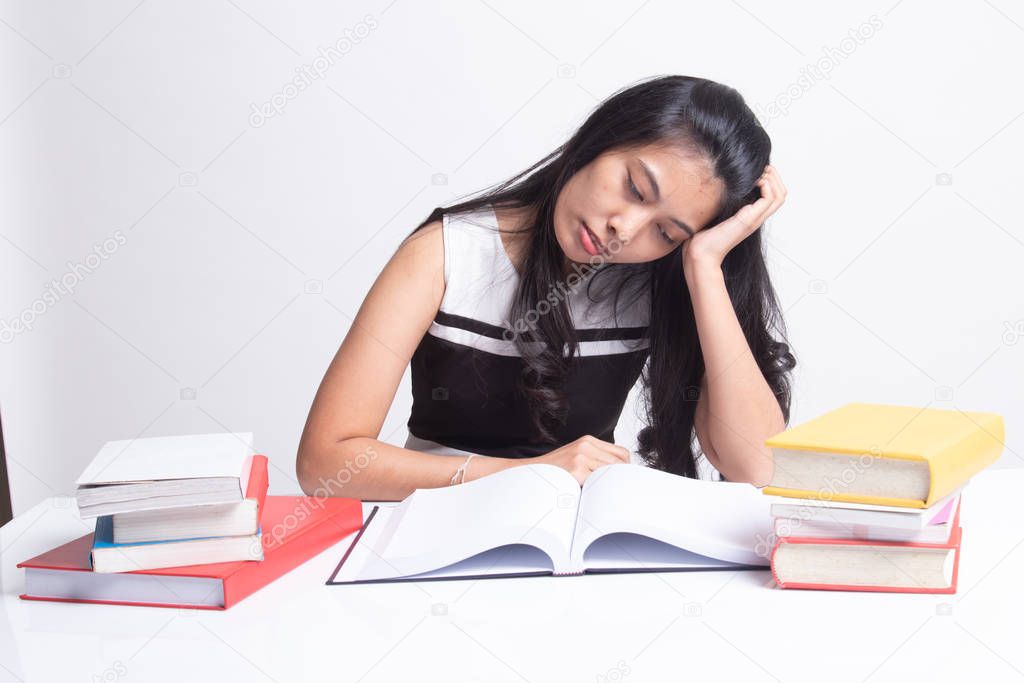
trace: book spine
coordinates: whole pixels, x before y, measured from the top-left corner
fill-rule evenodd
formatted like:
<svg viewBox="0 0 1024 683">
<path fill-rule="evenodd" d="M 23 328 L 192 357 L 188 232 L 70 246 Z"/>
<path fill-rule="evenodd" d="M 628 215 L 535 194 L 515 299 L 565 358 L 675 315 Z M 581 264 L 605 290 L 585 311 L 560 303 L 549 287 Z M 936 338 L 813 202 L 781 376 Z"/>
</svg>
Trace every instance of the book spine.
<svg viewBox="0 0 1024 683">
<path fill-rule="evenodd" d="M 257 528 L 260 524 L 263 516 L 263 511 L 268 490 L 269 479 L 268 474 L 268 458 L 264 455 L 257 454 L 253 456 L 252 468 L 250 472 L 249 480 L 245 494 L 245 498 L 254 498 L 257 502 Z"/>
</svg>

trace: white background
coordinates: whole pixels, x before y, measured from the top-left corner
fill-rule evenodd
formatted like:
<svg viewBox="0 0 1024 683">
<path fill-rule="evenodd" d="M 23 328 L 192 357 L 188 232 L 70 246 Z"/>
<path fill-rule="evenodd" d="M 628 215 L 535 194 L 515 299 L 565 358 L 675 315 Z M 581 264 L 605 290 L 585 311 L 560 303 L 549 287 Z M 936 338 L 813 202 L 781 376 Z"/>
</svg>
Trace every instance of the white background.
<svg viewBox="0 0 1024 683">
<path fill-rule="evenodd" d="M 244 0 L 111 2 L 86 6 L 65 2 L 0 2 L 0 397 L 16 514 L 47 496 L 72 493 L 74 479 L 106 440 L 196 432 L 254 431 L 258 448 L 272 459 L 271 492 L 299 492 L 293 473 L 296 446 L 314 392 L 370 285 L 400 241 L 434 208 L 512 176 L 565 141 L 601 99 L 641 78 L 674 72 L 719 80 L 741 91 L 773 137 L 773 160 L 790 194 L 767 228 L 771 267 L 798 359 L 792 421 L 796 423 L 852 400 L 1000 412 L 1009 434 L 1000 467 L 1022 465 L 1020 390 L 1024 357 L 1020 149 L 1024 140 L 1024 92 L 1012 84 L 1024 50 L 1024 11 L 1006 0 L 948 5 L 909 0 L 820 9 L 818 4 L 640 2 L 574 5 L 545 2 L 327 2 L 296 5 Z M 265 121 L 252 120 L 252 107 L 270 101 L 325 48 L 343 39 L 344 55 Z M 111 237 L 114 248 L 66 294 L 47 302 L 43 295 Z M 411 401 L 406 377 L 379 438 L 401 445 Z M 635 445 L 634 407 L 628 405 L 616 435 L 622 445 Z M 1 332 L 22 316 L 32 319 L 32 330 Z M 808 73 L 812 65 L 830 67 L 828 79 Z"/>
</svg>

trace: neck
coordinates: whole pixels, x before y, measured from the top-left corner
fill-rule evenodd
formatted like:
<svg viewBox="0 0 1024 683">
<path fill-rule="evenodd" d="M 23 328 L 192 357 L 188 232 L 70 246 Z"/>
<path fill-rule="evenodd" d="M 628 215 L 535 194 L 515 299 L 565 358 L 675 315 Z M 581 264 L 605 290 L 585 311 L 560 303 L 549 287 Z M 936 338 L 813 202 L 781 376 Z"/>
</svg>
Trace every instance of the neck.
<svg viewBox="0 0 1024 683">
<path fill-rule="evenodd" d="M 527 208 L 502 208 L 495 211 L 498 220 L 499 232 L 503 244 L 509 257 L 516 269 L 521 273 L 521 269 L 524 251 L 528 247 L 530 235 L 523 230 L 532 222 L 533 218 L 531 210 Z M 573 273 L 573 261 L 562 253 L 562 277 L 566 278 Z"/>
</svg>

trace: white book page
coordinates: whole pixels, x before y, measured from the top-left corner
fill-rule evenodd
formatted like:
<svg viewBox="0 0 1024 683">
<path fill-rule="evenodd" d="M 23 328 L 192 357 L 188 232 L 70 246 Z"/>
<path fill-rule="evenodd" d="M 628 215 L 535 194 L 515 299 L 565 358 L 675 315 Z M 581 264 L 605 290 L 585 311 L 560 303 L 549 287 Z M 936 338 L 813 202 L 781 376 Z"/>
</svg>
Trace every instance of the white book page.
<svg viewBox="0 0 1024 683">
<path fill-rule="evenodd" d="M 960 487 L 927 508 L 912 508 L 819 500 L 815 499 L 798 499 L 776 496 L 765 496 L 772 501 L 771 511 L 773 516 L 807 520 L 828 521 L 851 524 L 873 524 L 905 529 L 925 529 L 950 503 L 954 504 L 949 516 L 951 520 L 958 499 L 964 487 Z"/>
<path fill-rule="evenodd" d="M 545 552 L 533 546 L 517 544 L 495 548 L 443 568 L 414 575 L 408 578 L 422 579 L 435 578 L 457 578 L 481 576 L 510 575 L 523 575 L 552 572 L 552 562 Z"/>
<path fill-rule="evenodd" d="M 776 536 L 780 538 L 797 537 L 812 538 L 868 540 L 878 541 L 930 543 L 947 543 L 953 530 L 949 523 L 932 525 L 919 529 L 905 529 L 883 526 L 807 521 L 777 517 L 775 524 Z"/>
<path fill-rule="evenodd" d="M 445 568 L 489 550 L 512 544 L 526 544 L 540 549 L 551 558 L 550 564 L 557 573 L 567 564 L 580 490 L 577 480 L 563 468 L 547 464 L 520 465 L 453 487 L 417 489 L 399 504 L 387 510 L 386 523 L 380 526 L 374 518 L 343 567 L 336 580 L 359 580 L 402 577 Z M 494 574 L 502 571 L 502 566 L 494 566 Z"/>
<path fill-rule="evenodd" d="M 203 605 L 224 606 L 223 582 L 219 579 L 182 576 L 120 573 L 107 574 L 85 571 L 72 571 L 26 568 L 25 575 L 25 591 L 28 595 L 72 599 L 97 600 L 154 603 L 170 605 Z"/>
<path fill-rule="evenodd" d="M 630 533 L 613 533 L 601 536 L 588 547 L 585 554 L 585 566 L 588 571 L 605 570 L 650 570 L 687 568 L 696 569 L 704 569 L 734 567 L 735 564 L 697 554 L 646 536 Z"/>
<path fill-rule="evenodd" d="M 387 526 L 388 519 L 394 511 L 394 506 L 380 507 L 363 535 L 332 580 L 333 584 L 357 581 L 390 580 L 408 580 L 440 578 L 458 578 L 470 576 L 515 575 L 533 574 L 553 571 L 553 562 L 545 552 L 535 547 L 522 544 L 507 545 L 482 552 L 468 558 L 440 568 L 415 574 L 405 574 L 374 553 L 372 549 L 376 544 L 375 540 L 380 530 Z"/>
<path fill-rule="evenodd" d="M 77 486 L 172 479 L 184 479 L 218 477 L 233 477 L 239 480 L 245 476 L 246 459 L 253 454 L 253 433 L 216 433 L 208 434 L 145 438 L 107 442 L 100 450 L 76 481 Z"/>
<path fill-rule="evenodd" d="M 137 501 L 141 502 L 158 497 L 170 497 L 194 494 L 213 494 L 222 493 L 227 494 L 230 501 L 238 492 L 238 479 L 230 477 L 212 477 L 197 479 L 170 479 L 150 482 L 82 487 L 76 490 L 76 500 L 80 507 L 109 503 Z"/>
<path fill-rule="evenodd" d="M 242 500 L 237 491 L 215 491 L 171 496 L 154 496 L 141 501 L 117 501 L 78 507 L 79 516 L 83 519 L 89 519 L 104 515 L 136 511 L 159 510 L 197 505 L 225 504 L 236 503 Z"/>
<path fill-rule="evenodd" d="M 772 525 L 769 500 L 758 488 L 746 483 L 696 480 L 663 472 L 641 465 L 624 463 L 604 466 L 592 473 L 584 483 L 571 555 L 574 569 L 585 569 L 584 557 L 588 546 L 607 534 L 618 533 L 640 534 L 701 556 L 735 564 L 768 566 Z M 632 557 L 623 553 L 623 567 L 643 563 L 643 557 Z M 609 553 L 615 549 L 600 546 L 602 567 L 609 567 Z"/>
</svg>

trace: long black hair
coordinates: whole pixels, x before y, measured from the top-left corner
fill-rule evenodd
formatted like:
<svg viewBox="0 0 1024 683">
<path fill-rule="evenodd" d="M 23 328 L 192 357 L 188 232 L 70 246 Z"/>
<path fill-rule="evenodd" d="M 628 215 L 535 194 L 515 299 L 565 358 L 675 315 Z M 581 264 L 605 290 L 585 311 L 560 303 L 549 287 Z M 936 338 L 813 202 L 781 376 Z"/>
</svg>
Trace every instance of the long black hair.
<svg viewBox="0 0 1024 683">
<path fill-rule="evenodd" d="M 474 211 L 485 206 L 523 210 L 527 218 L 521 231 L 530 234 L 520 269 L 519 283 L 509 310 L 509 320 L 523 321 L 565 276 L 565 256 L 555 237 L 553 216 L 557 198 L 570 177 L 603 153 L 648 145 L 678 145 L 703 157 L 725 188 L 717 212 L 707 225 L 715 226 L 761 196 L 756 182 L 770 161 L 771 141 L 740 94 L 731 87 L 706 79 L 671 74 L 644 80 L 617 92 L 600 104 L 569 140 L 519 174 L 464 201 L 435 209 L 412 233 L 448 214 Z M 681 267 L 680 245 L 670 253 L 654 261 L 638 264 L 605 264 L 595 271 L 620 273 L 623 285 L 639 275 L 650 295 L 649 356 L 641 374 L 647 423 L 638 436 L 640 456 L 648 466 L 696 479 L 697 457 L 694 452 L 694 416 L 705 370 L 690 296 Z M 788 423 L 791 396 L 790 373 L 796 363 L 785 340 L 785 327 L 765 263 L 760 228 L 728 252 L 722 264 L 727 290 L 748 344 Z M 516 333 L 512 337 L 526 365 L 518 387 L 529 399 L 537 434 L 523 437 L 559 447 L 553 431 L 564 422 L 568 408 L 564 387 L 578 347 L 570 311 L 564 306 L 551 306 L 549 314 L 535 317 L 528 334 Z"/>
</svg>

